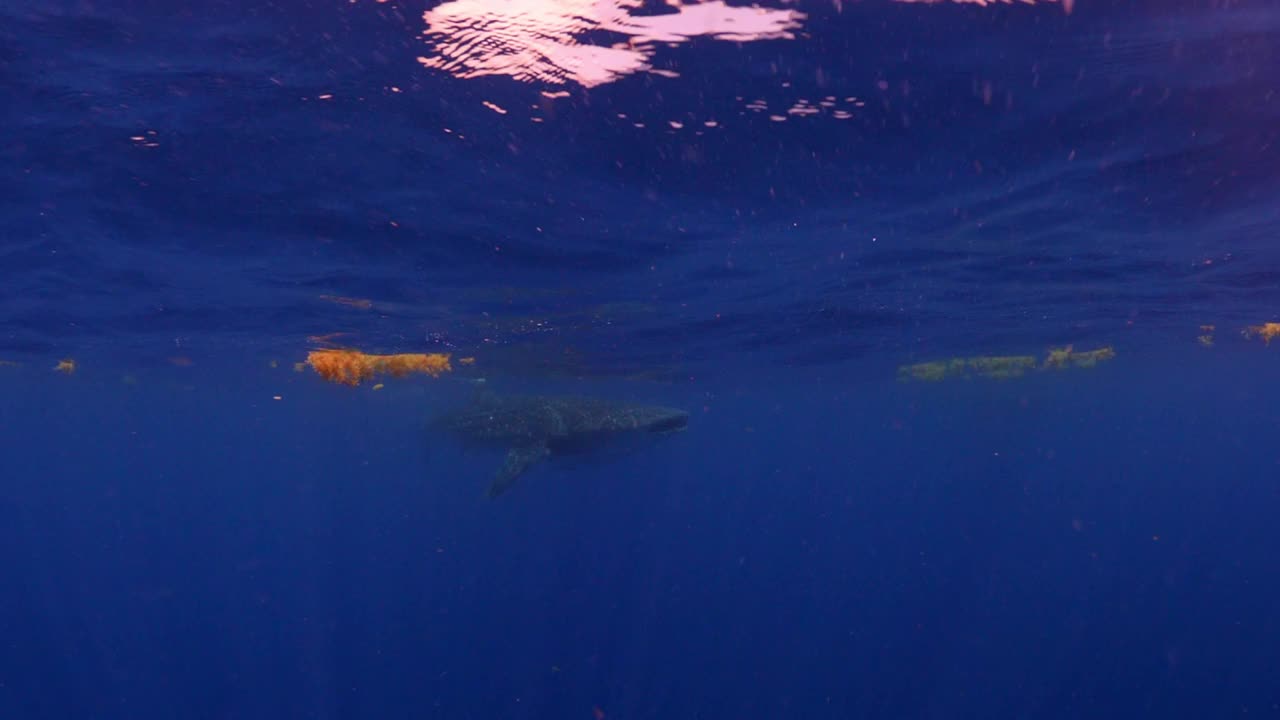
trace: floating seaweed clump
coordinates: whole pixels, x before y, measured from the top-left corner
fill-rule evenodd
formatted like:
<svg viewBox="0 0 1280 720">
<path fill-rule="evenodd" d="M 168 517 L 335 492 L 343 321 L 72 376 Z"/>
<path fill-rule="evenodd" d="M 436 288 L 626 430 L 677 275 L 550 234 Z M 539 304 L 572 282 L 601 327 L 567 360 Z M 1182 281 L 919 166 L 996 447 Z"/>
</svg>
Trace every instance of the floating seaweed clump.
<svg viewBox="0 0 1280 720">
<path fill-rule="evenodd" d="M 1052 349 L 1042 364 L 1038 364 L 1035 357 L 1028 355 L 959 357 L 943 360 L 900 366 L 897 373 L 899 381 L 914 381 L 937 382 L 951 378 L 971 378 L 975 376 L 993 379 L 1007 379 L 1021 377 L 1030 371 L 1036 370 L 1095 367 L 1098 363 L 1115 357 L 1115 351 L 1110 347 L 1084 352 L 1075 352 L 1072 346 Z"/>
<path fill-rule="evenodd" d="M 1197 341 L 1204 347 L 1212 347 L 1214 344 L 1214 338 L 1215 326 L 1211 324 L 1207 324 L 1205 325 L 1200 325 L 1201 335 L 1197 336 Z"/>
<path fill-rule="evenodd" d="M 1003 379 L 1023 376 L 1029 370 L 1035 369 L 1036 365 L 1035 358 L 1031 356 L 992 356 L 968 358 L 967 363 L 969 369 L 980 376 L 998 379 Z"/>
<path fill-rule="evenodd" d="M 926 362 L 900 366 L 897 373 L 899 381 L 914 381 L 937 382 L 950 377 L 964 374 L 966 366 L 966 360 L 962 358 L 956 358 L 949 360 Z"/>
<path fill-rule="evenodd" d="M 954 377 L 968 377 L 972 375 L 998 379 L 1018 377 L 1037 366 L 1033 356 L 976 356 L 967 358 L 955 358 L 903 366 L 898 369 L 898 376 L 900 380 L 935 382 Z"/>
<path fill-rule="evenodd" d="M 898 370 L 898 380 L 913 381 L 937 382 L 948 378 L 978 376 L 996 379 L 1002 379 L 1018 377 L 1037 367 L 1033 356 L 975 356 L 901 366 Z"/>
<path fill-rule="evenodd" d="M 402 377 L 414 373 L 421 373 L 436 377 L 452 370 L 449 353 L 374 355 L 347 349 L 322 349 L 312 351 L 308 354 L 307 363 L 325 380 L 350 386 L 355 386 L 380 374 Z"/>
<path fill-rule="evenodd" d="M 1106 347 L 1091 351 L 1081 352 L 1074 351 L 1073 346 L 1069 345 L 1062 348 L 1051 349 L 1043 367 L 1045 368 L 1064 369 L 1070 367 L 1092 368 L 1102 361 L 1113 359 L 1116 355 L 1112 347 Z"/>
<path fill-rule="evenodd" d="M 1272 339 L 1280 335 L 1280 323 L 1272 322 L 1268 322 L 1260 325 L 1250 326 L 1246 328 L 1243 332 L 1244 337 L 1251 339 L 1255 337 L 1261 337 L 1268 346 Z"/>
</svg>

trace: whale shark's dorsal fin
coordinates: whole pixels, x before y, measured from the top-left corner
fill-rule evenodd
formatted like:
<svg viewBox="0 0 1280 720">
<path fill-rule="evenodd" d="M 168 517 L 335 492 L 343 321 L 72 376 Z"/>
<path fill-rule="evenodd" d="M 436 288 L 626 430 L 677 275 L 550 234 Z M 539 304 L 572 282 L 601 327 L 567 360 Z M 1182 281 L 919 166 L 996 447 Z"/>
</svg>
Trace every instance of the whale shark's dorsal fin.
<svg viewBox="0 0 1280 720">
<path fill-rule="evenodd" d="M 504 463 L 495 476 L 487 492 L 487 496 L 492 499 L 504 493 L 514 486 L 520 475 L 531 466 L 548 456 L 550 451 L 545 441 L 541 441 L 513 447 L 508 451 Z"/>
</svg>

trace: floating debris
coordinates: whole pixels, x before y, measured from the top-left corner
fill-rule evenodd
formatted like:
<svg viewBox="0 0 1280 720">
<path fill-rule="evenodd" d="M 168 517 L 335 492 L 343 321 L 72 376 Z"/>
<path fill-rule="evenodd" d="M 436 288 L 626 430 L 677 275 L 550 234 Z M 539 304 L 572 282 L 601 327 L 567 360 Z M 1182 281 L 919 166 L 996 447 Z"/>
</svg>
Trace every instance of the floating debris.
<svg viewBox="0 0 1280 720">
<path fill-rule="evenodd" d="M 1115 357 L 1115 350 L 1109 346 L 1086 352 L 1077 352 L 1069 345 L 1064 347 L 1051 349 L 1043 362 L 1039 364 L 1034 356 L 1027 355 L 962 357 L 900 366 L 897 373 L 898 381 L 938 382 L 950 378 L 963 378 L 982 377 L 992 379 L 1008 379 L 1021 377 L 1029 372 L 1038 370 L 1095 367 L 1098 363 Z"/>
<path fill-rule="evenodd" d="M 897 374 L 899 381 L 914 381 L 937 382 L 949 377 L 963 375 L 967 366 L 967 360 L 963 358 L 957 358 L 946 361 L 935 361 L 899 366 Z"/>
<path fill-rule="evenodd" d="M 1004 379 L 1022 376 L 1029 370 L 1036 369 L 1037 363 L 1033 356 L 976 356 L 967 358 L 953 358 L 948 360 L 920 363 L 898 367 L 898 379 L 904 381 L 915 381 L 936 382 L 949 378 L 970 376 L 974 375 L 995 379 Z"/>
<path fill-rule="evenodd" d="M 1250 326 L 1243 331 L 1244 338 L 1250 339 L 1257 337 L 1261 337 L 1267 346 L 1272 339 L 1280 335 L 1280 323 L 1274 322 L 1268 322 L 1260 325 Z"/>
<path fill-rule="evenodd" d="M 1072 344 L 1062 348 L 1051 349 L 1043 367 L 1045 368 L 1064 369 L 1068 367 L 1074 367 L 1091 368 L 1096 366 L 1098 362 L 1112 359 L 1116 356 L 1114 350 L 1110 346 L 1091 351 L 1083 352 L 1074 352 Z"/>
<path fill-rule="evenodd" d="M 357 298 L 324 294 L 319 296 L 320 300 L 363 310 L 367 310 L 372 308 L 373 304 L 371 300 L 364 298 Z"/>
<path fill-rule="evenodd" d="M 450 355 L 441 353 L 419 354 L 373 355 L 354 350 L 322 349 L 309 352 L 306 362 L 325 380 L 354 387 L 378 374 L 386 374 L 396 377 L 403 377 L 413 373 L 421 373 L 436 377 L 452 370 Z"/>
<path fill-rule="evenodd" d="M 1197 341 L 1204 347 L 1212 347 L 1214 344 L 1214 338 L 1215 326 L 1210 324 L 1211 325 L 1201 325 L 1200 327 L 1201 335 L 1197 336 Z"/>
<path fill-rule="evenodd" d="M 997 379 L 1003 379 L 1023 376 L 1029 370 L 1035 369 L 1036 365 L 1035 357 L 1030 356 L 996 356 L 992 357 L 979 357 L 969 358 L 967 362 L 969 369 L 980 376 Z"/>
</svg>

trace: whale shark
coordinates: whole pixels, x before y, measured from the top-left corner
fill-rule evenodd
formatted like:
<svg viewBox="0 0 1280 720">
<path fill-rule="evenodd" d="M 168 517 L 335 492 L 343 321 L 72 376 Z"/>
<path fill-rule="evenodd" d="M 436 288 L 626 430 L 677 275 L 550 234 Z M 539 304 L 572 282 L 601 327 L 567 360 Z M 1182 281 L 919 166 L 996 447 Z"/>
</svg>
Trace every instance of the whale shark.
<svg viewBox="0 0 1280 720">
<path fill-rule="evenodd" d="M 447 430 L 470 444 L 508 449 L 506 456 L 488 488 L 487 496 L 494 499 L 510 490 L 525 471 L 546 458 L 569 454 L 594 452 L 625 436 L 658 435 L 684 431 L 690 414 L 680 409 L 657 405 L 630 404 L 596 397 L 562 396 L 500 396 L 487 392 L 479 392 L 469 406 L 444 414 L 432 426 Z"/>
</svg>

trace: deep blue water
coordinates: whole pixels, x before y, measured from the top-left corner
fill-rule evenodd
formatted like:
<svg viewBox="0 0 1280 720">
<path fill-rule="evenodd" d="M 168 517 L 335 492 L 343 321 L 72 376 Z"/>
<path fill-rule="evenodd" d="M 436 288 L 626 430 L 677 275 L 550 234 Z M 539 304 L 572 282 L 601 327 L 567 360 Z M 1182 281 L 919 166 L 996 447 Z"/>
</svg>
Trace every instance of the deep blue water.
<svg viewBox="0 0 1280 720">
<path fill-rule="evenodd" d="M 1276 352 L 1248 327 L 1280 320 L 1280 7 L 1273 2 L 797 3 L 765 5 L 495 0 L 232 3 L 5 1 L 0 13 L 0 718 L 555 718 L 559 719 L 1252 717 L 1280 715 L 1280 503 Z M 428 426 L 429 418 L 468 401 L 479 378 L 496 391 L 602 395 L 689 409 L 689 429 L 630 453 L 549 459 L 496 501 L 483 496 L 503 453 L 470 449 Z M 453 372 L 343 387 L 293 365 L 332 345 L 379 353 L 451 352 Z M 952 357 L 1031 355 L 1037 367 L 1018 377 L 900 382 L 900 367 Z M 1115 351 L 1093 367 L 1045 368 L 1053 348 Z"/>
</svg>

